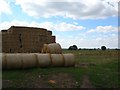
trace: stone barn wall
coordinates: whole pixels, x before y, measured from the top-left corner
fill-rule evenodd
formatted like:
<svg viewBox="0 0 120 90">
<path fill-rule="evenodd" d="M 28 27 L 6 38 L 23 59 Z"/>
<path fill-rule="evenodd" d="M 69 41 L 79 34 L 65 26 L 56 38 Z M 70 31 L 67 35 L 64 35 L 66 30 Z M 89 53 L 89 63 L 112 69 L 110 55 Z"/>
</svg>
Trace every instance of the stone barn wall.
<svg viewBox="0 0 120 90">
<path fill-rule="evenodd" d="M 51 43 L 55 43 L 55 36 L 52 36 L 52 31 L 48 31 L 47 29 L 40 28 L 28 27 L 12 26 L 7 30 L 3 30 L 1 31 L 2 33 L 2 52 L 9 53 L 37 53 L 41 52 L 41 50 L 43 46 L 43 44 L 47 43 L 47 44 Z"/>
</svg>

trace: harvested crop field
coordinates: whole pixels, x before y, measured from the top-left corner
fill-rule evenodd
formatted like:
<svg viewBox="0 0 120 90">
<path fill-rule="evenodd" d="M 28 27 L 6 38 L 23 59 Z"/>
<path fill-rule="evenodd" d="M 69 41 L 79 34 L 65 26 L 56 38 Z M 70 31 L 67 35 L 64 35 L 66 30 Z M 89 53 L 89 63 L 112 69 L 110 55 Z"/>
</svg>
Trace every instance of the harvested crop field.
<svg viewBox="0 0 120 90">
<path fill-rule="evenodd" d="M 118 78 L 119 73 L 118 70 L 118 50 L 108 50 L 104 51 L 100 50 L 63 50 L 63 53 L 73 53 L 75 56 L 76 63 L 75 67 L 56 67 L 38 68 L 25 69 L 15 70 L 4 70 L 2 73 L 2 87 L 5 88 L 118 88 L 120 85 Z"/>
</svg>

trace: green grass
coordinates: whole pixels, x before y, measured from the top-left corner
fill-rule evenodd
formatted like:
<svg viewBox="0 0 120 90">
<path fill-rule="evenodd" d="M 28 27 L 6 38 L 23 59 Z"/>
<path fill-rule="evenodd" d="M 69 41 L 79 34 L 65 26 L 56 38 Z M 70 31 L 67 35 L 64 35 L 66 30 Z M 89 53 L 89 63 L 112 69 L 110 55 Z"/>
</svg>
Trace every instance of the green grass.
<svg viewBox="0 0 120 90">
<path fill-rule="evenodd" d="M 114 87 L 118 87 L 118 68 L 117 70 L 118 66 L 118 63 L 116 62 L 111 62 L 113 63 L 102 64 L 104 65 L 99 65 L 95 67 L 91 67 L 89 68 L 87 73 L 89 76 L 91 80 L 94 85 L 94 86 L 104 88 L 109 88 L 107 87 L 111 88 Z M 120 87 L 120 84 L 119 85 Z"/>
<path fill-rule="evenodd" d="M 20 81 L 24 79 L 24 80 L 28 80 L 30 78 L 40 75 L 44 75 L 62 73 L 67 73 L 71 74 L 74 78 L 79 84 L 80 85 L 82 84 L 82 80 L 84 75 L 88 75 L 90 79 L 90 80 L 94 87 L 102 88 L 106 87 L 107 88 L 112 87 L 116 87 L 120 86 L 120 84 L 118 80 L 118 51 L 114 50 L 108 50 L 104 51 L 100 50 L 63 50 L 63 53 L 73 53 L 75 56 L 76 63 L 95 63 L 95 66 L 93 66 L 89 65 L 88 68 L 73 67 L 56 67 L 40 68 L 36 68 L 20 70 L 5 70 L 2 72 L 2 76 L 3 80 L 11 80 L 16 81 L 16 80 Z M 15 81 L 13 86 L 17 86 Z M 78 87 L 80 87 L 79 85 Z"/>
<path fill-rule="evenodd" d="M 101 88 L 105 88 L 118 87 L 120 86 L 120 82 L 118 80 L 118 74 L 119 76 L 118 69 L 118 51 L 114 50 L 108 50 L 104 51 L 100 50 L 80 50 L 74 51 L 65 50 L 62 52 L 66 53 L 70 52 L 75 54 L 76 58 L 76 62 L 79 63 L 77 62 L 84 63 L 94 63 L 97 65 L 95 66 L 89 66 L 87 70 L 86 69 L 86 74 L 89 76 L 92 83 L 95 87 Z"/>
<path fill-rule="evenodd" d="M 72 75 L 77 82 L 78 80 L 78 82 L 80 85 L 82 81 L 82 77 L 84 74 L 84 69 L 71 67 L 50 67 L 48 68 L 36 68 L 25 70 L 12 70 L 8 71 L 7 69 L 7 71 L 3 71 L 3 79 L 6 80 L 11 80 L 16 82 L 16 80 L 20 81 L 23 80 L 27 80 L 32 77 L 35 77 L 39 75 L 45 75 L 52 74 L 63 73 L 67 73 Z M 15 88 L 15 83 L 14 86 Z"/>
</svg>

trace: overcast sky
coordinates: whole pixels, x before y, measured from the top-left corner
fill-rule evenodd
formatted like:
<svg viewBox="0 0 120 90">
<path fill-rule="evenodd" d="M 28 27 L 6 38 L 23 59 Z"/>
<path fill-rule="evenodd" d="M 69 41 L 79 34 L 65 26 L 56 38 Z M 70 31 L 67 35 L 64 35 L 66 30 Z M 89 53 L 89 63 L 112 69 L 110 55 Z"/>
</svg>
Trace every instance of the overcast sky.
<svg viewBox="0 0 120 90">
<path fill-rule="evenodd" d="M 11 25 L 36 27 L 45 28 L 52 31 L 54 33 L 52 34 L 56 36 L 56 42 L 61 44 L 62 48 L 67 48 L 71 45 L 76 45 L 80 48 L 99 48 L 103 45 L 104 45 L 108 48 L 117 48 L 118 46 L 118 14 L 118 1 L 120 0 L 0 0 L 0 30 L 4 29 L 8 29 Z"/>
</svg>

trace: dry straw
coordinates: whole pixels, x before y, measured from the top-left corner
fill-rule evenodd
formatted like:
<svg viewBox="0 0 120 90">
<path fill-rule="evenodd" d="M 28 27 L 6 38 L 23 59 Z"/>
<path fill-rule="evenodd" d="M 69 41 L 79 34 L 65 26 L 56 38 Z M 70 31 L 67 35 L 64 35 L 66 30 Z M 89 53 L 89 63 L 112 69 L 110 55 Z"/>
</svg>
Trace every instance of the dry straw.
<svg viewBox="0 0 120 90">
<path fill-rule="evenodd" d="M 6 54 L 2 54 L 2 69 L 7 69 L 7 63 L 6 58 Z"/>
<path fill-rule="evenodd" d="M 64 61 L 64 66 L 74 66 L 75 64 L 75 58 L 73 54 L 63 54 L 65 62 Z"/>
<path fill-rule="evenodd" d="M 19 54 L 6 54 L 5 58 L 6 60 L 6 68 L 9 69 L 14 69 L 12 68 L 16 69 L 21 68 L 22 63 L 21 62 L 21 55 Z"/>
<path fill-rule="evenodd" d="M 63 66 L 64 65 L 63 58 L 61 54 L 51 54 L 52 66 Z"/>
<path fill-rule="evenodd" d="M 46 53 L 47 49 L 47 44 L 44 44 L 42 49 L 41 53 Z"/>
<path fill-rule="evenodd" d="M 36 65 L 36 58 L 34 54 L 21 54 L 22 60 L 22 68 L 29 68 L 37 66 Z"/>
<path fill-rule="evenodd" d="M 37 61 L 38 59 L 37 63 L 38 61 L 38 67 L 47 67 L 51 65 L 51 61 L 49 55 L 50 54 L 36 54 L 37 56 Z"/>
<path fill-rule="evenodd" d="M 24 68 L 22 69 L 26 68 L 39 67 L 57 66 L 73 66 L 75 65 L 75 61 L 74 56 L 73 54 L 44 54 L 34 53 L 30 54 L 32 53 L 28 54 L 23 53 L 21 54 L 2 54 L 2 68 L 5 69 L 15 69 Z"/>
<path fill-rule="evenodd" d="M 61 54 L 62 52 L 62 51 L 61 47 L 59 43 L 52 43 L 50 44 L 44 44 L 42 51 L 42 53 L 46 53 L 55 54 Z"/>
</svg>

